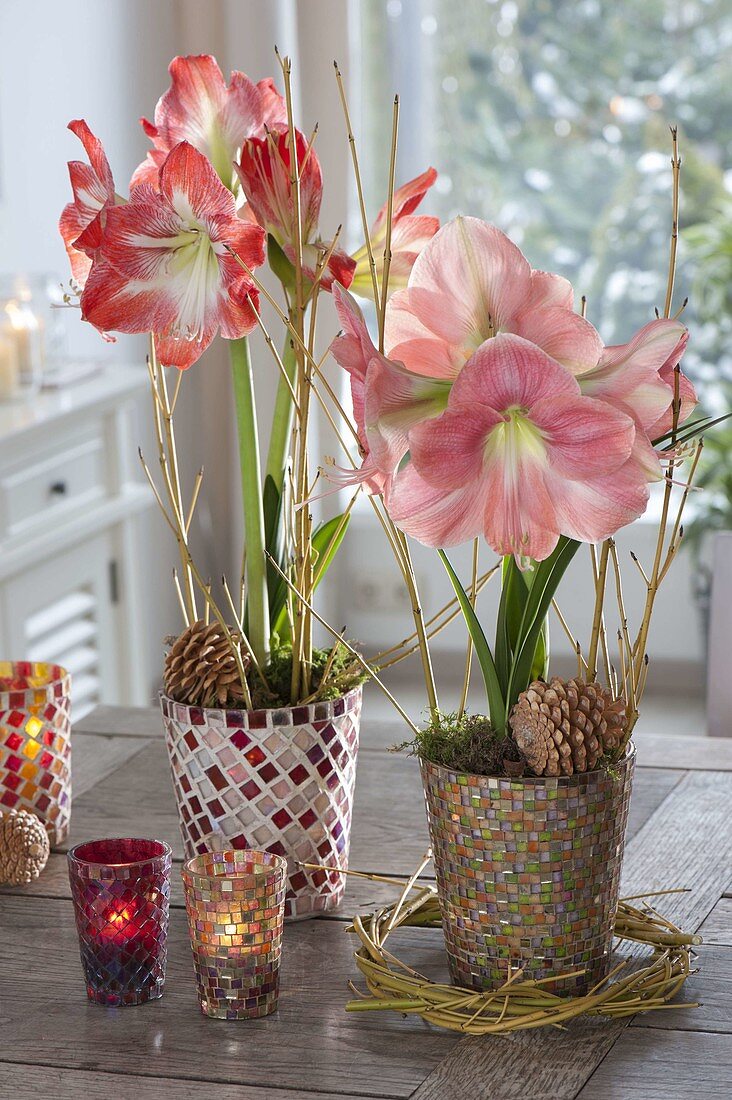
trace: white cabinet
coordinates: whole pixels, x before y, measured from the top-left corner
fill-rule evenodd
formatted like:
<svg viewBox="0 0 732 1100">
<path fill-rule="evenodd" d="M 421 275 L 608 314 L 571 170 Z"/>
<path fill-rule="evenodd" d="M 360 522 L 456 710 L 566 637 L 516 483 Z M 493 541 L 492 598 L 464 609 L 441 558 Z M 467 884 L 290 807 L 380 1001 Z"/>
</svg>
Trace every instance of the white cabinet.
<svg viewBox="0 0 732 1100">
<path fill-rule="evenodd" d="M 140 569 L 137 524 L 141 511 L 151 505 L 149 489 L 136 478 L 132 461 L 135 452 L 130 425 L 135 400 L 147 386 L 147 373 L 135 368 L 118 368 L 67 390 L 44 394 L 23 405 L 0 405 L 0 658 L 56 661 L 72 671 L 73 714 L 78 719 L 98 702 L 137 704 L 146 702 L 144 628 L 141 616 Z"/>
</svg>

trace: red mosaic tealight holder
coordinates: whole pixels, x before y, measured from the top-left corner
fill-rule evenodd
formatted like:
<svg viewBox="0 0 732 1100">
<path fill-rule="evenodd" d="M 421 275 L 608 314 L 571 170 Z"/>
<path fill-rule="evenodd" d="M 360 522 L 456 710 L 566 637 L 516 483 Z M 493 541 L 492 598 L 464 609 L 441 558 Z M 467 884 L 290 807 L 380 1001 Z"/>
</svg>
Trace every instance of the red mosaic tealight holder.
<svg viewBox="0 0 732 1100">
<path fill-rule="evenodd" d="M 77 845 L 68 852 L 69 875 L 79 937 L 81 959 L 90 1001 L 106 1005 L 136 1005 L 162 996 L 165 977 L 170 890 L 171 848 L 166 843 L 155 840 L 125 838 L 93 841 Z"/>
<path fill-rule="evenodd" d="M 201 854 L 188 861 L 182 869 L 186 905 L 200 1006 L 205 1015 L 219 1019 L 238 1020 L 262 1017 L 274 1012 L 278 1002 L 280 962 L 287 874 L 287 860 L 275 854 L 249 850 L 231 850 Z"/>
<path fill-rule="evenodd" d="M 68 833 L 71 805 L 70 676 L 62 667 L 49 663 L 0 661 L 0 812 L 13 809 L 34 812 L 46 826 L 52 847 L 63 843 Z"/>
</svg>

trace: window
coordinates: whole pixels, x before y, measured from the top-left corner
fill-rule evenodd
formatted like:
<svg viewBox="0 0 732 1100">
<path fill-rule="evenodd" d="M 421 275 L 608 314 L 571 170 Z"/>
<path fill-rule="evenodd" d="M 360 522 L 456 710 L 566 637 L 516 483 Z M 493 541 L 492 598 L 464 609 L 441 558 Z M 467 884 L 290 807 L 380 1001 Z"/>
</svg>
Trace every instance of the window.
<svg viewBox="0 0 732 1100">
<path fill-rule="evenodd" d="M 729 216 L 732 181 L 732 91 L 728 63 L 732 50 L 732 7 L 722 0 L 360 0 L 361 150 L 370 209 L 378 208 L 386 192 L 391 124 L 391 89 L 401 98 L 398 181 L 404 181 L 432 163 L 441 175 L 429 205 L 444 221 L 461 211 L 498 223 L 521 248 L 534 266 L 563 273 L 588 300 L 588 314 L 608 344 L 622 342 L 652 317 L 654 306 L 664 304 L 670 226 L 670 123 L 678 123 L 682 157 L 682 229 Z M 732 376 L 732 345 L 726 325 L 704 315 L 704 294 L 693 295 L 695 276 L 692 245 L 682 235 L 675 305 L 693 294 L 685 316 L 694 333 L 685 364 L 698 381 L 717 377 L 721 366 Z"/>
</svg>

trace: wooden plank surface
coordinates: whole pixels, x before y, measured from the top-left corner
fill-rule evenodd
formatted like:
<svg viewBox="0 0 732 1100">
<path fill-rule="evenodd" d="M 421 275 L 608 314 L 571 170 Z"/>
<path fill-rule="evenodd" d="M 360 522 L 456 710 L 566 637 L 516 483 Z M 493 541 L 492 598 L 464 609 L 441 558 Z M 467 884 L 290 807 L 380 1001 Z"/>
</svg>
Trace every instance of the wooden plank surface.
<svg viewBox="0 0 732 1100">
<path fill-rule="evenodd" d="M 219 1096 L 261 1100 L 357 1098 L 414 1096 L 414 1100 L 483 1100 L 610 1100 L 671 1100 L 688 1095 L 729 1095 L 732 970 L 732 899 L 721 896 L 732 889 L 732 781 L 725 747 L 698 737 L 647 737 L 640 744 L 623 879 L 624 893 L 678 885 L 691 886 L 691 893 L 665 897 L 662 910 L 691 930 L 700 926 L 710 946 L 699 951 L 700 970 L 682 994 L 705 1002 L 698 1012 L 658 1012 L 632 1021 L 577 1020 L 564 1032 L 535 1031 L 503 1038 L 463 1039 L 396 1014 L 346 1015 L 347 979 L 359 979 L 352 961 L 353 941 L 343 932 L 345 918 L 393 899 L 391 887 L 349 879 L 346 903 L 337 918 L 288 926 L 280 1012 L 267 1020 L 233 1026 L 201 1018 L 196 1007 L 178 866 L 173 869 L 173 908 L 168 988 L 162 1001 L 133 1010 L 104 1010 L 84 1000 L 64 854 L 54 853 L 42 878 L 30 886 L 0 891 L 0 927 L 6 963 L 0 988 L 0 1079 L 10 1095 L 33 1098 L 52 1091 L 62 1100 L 81 1095 L 115 1100 L 136 1097 Z M 158 711 L 145 708 L 99 708 L 74 730 L 75 795 L 69 844 L 98 835 L 155 835 L 170 841 L 178 859 L 183 855 Z M 350 866 L 385 873 L 411 873 L 428 844 L 417 762 L 384 751 L 400 737 L 397 724 L 366 719 L 359 763 Z M 399 932 L 399 957 L 439 978 L 446 962 L 439 932 Z M 728 1091 L 689 1089 L 711 1064 Z M 42 1020 L 42 1047 L 27 1024 L 28 1019 Z M 54 946 L 38 969 L 38 942 Z M 28 1069 L 39 1057 L 43 1070 Z"/>
<path fill-rule="evenodd" d="M 631 1028 L 594 1073 L 590 1081 L 578 1094 L 578 1100 L 687 1100 L 729 1100 L 732 1080 L 732 1044 L 727 1036 L 710 1033 L 695 1033 L 669 1030 L 660 1032 Z"/>
<path fill-rule="evenodd" d="M 179 1079 L 146 1077 L 135 1074 L 118 1075 L 97 1071 L 80 1071 L 34 1064 L 13 1064 L 5 1062 L 0 1069 L 4 1095 L 29 1100 L 46 1100 L 50 1095 L 56 1100 L 131 1100 L 228 1100 L 305 1100 L 343 1100 L 343 1093 L 328 1093 L 266 1087 L 216 1084 L 214 1094 L 210 1083 Z M 348 1100 L 371 1100 L 367 1096 L 350 1095 Z"/>
<path fill-rule="evenodd" d="M 281 999 L 278 1013 L 266 1019 L 232 1025 L 204 1018 L 198 1010 L 185 914 L 172 910 L 166 990 L 161 1000 L 136 1008 L 109 1009 L 88 1003 L 84 992 L 72 906 L 67 900 L 0 897 L 0 931 L 4 953 L 0 1015 L 0 1059 L 31 1062 L 39 1057 L 50 1065 L 124 1073 L 143 1067 L 145 1075 L 196 1079 L 361 1096 L 407 1097 L 456 1044 L 454 1035 L 396 1015 L 377 1019 L 344 1012 L 356 943 L 339 922 L 309 921 L 289 925 L 283 952 Z M 417 967 L 442 956 L 440 932 L 405 932 L 404 959 Z"/>
<path fill-rule="evenodd" d="M 143 740 L 131 740 L 123 736 L 78 733 L 74 730 L 72 736 L 72 796 L 75 801 L 121 765 L 135 756 L 147 742 Z"/>
<path fill-rule="evenodd" d="M 703 936 L 705 944 L 711 944 L 732 946 L 732 898 L 723 896 L 718 902 L 699 929 L 699 933 Z"/>
<path fill-rule="evenodd" d="M 687 980 L 677 1000 L 687 1002 L 699 1002 L 700 1007 L 696 1009 L 675 1011 L 661 1010 L 637 1016 L 631 1026 L 668 1030 L 679 1030 L 701 1032 L 732 1033 L 732 947 L 705 944 L 695 950 L 695 967 L 697 972 Z M 730 1085 L 730 1095 L 732 1095 L 732 1079 Z"/>
<path fill-rule="evenodd" d="M 79 722 L 74 722 L 73 733 L 94 733 L 117 734 L 121 736 L 150 738 L 163 736 L 163 728 L 160 712 L 157 707 L 131 707 L 99 705 Z"/>
</svg>

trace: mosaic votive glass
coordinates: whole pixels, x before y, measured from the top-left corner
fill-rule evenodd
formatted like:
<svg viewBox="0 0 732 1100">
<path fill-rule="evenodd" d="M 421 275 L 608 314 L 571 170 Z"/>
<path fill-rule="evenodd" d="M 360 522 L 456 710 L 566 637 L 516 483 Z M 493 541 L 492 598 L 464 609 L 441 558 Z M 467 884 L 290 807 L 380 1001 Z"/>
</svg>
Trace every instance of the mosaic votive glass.
<svg viewBox="0 0 732 1100">
<path fill-rule="evenodd" d="M 51 845 L 58 847 L 68 836 L 71 806 L 70 676 L 62 667 L 50 663 L 0 661 L 0 813 L 9 809 L 26 810 L 37 815 L 47 829 Z"/>
<path fill-rule="evenodd" d="M 552 992 L 582 995 L 609 972 L 623 852 L 636 750 L 631 744 L 624 759 L 612 767 L 569 776 L 500 778 L 464 774 L 420 760 L 444 935 L 452 979 L 456 984 L 481 990 L 498 987 L 521 967 L 525 979 L 548 979 L 581 970 L 582 974 L 545 985 Z"/>
<path fill-rule="evenodd" d="M 287 873 L 287 862 L 277 854 L 248 850 L 230 850 L 201 854 L 188 861 L 182 869 L 187 912 L 200 1007 L 204 1015 L 225 1020 L 250 1019 L 269 1015 L 277 1008 Z"/>
<path fill-rule="evenodd" d="M 77 845 L 68 852 L 68 867 L 83 969 L 89 1000 L 100 1004 L 113 1006 L 141 1004 L 162 996 L 165 978 L 170 892 L 171 849 L 165 842 L 147 839 L 122 838 L 93 841 Z"/>
<path fill-rule="evenodd" d="M 212 850 L 249 849 L 268 851 L 287 858 L 290 865 L 285 919 L 300 919 L 332 911 L 340 904 L 345 888 L 348 861 L 358 747 L 362 691 L 360 686 L 341 698 L 299 706 L 245 711 L 192 707 L 161 695 L 161 706 L 182 838 L 186 858 Z"/>
</svg>

